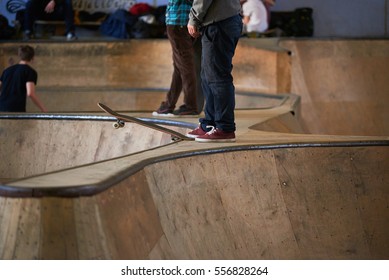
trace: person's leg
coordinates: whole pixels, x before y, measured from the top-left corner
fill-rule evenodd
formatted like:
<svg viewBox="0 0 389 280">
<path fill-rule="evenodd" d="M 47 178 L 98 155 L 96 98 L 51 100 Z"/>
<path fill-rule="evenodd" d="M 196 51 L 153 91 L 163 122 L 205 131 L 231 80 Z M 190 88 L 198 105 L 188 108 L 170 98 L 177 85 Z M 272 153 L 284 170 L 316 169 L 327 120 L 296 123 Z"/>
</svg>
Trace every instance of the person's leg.
<svg viewBox="0 0 389 280">
<path fill-rule="evenodd" d="M 63 4 L 64 5 L 63 8 L 64 15 L 66 28 L 66 34 L 75 34 L 74 14 L 74 12 L 72 4 L 72 0 L 65 0 Z"/>
<path fill-rule="evenodd" d="M 202 64 L 201 73 L 201 82 L 202 90 L 205 100 L 204 112 L 205 116 L 204 118 L 200 118 L 200 123 L 202 130 L 206 131 L 210 130 L 206 126 L 215 126 L 214 117 L 215 112 L 214 109 L 214 98 L 210 87 L 207 73 L 210 73 L 211 62 L 209 61 L 213 59 L 213 51 L 212 42 L 209 37 L 204 34 L 208 34 L 208 28 L 210 27 L 206 27 L 202 30 L 203 34 L 201 38 L 202 48 L 201 66 Z"/>
<path fill-rule="evenodd" d="M 182 80 L 178 65 L 177 66 L 177 61 L 179 57 L 179 50 L 176 43 L 178 35 L 177 26 L 167 25 L 166 28 L 167 36 L 169 40 L 172 49 L 173 71 L 169 90 L 167 93 L 165 99 L 157 110 L 153 112 L 153 116 L 167 116 L 169 117 L 174 116 L 173 111 L 175 108 L 178 99 L 181 93 L 183 87 L 182 84 Z"/>
<path fill-rule="evenodd" d="M 193 47 L 194 47 L 194 56 L 196 72 L 196 86 L 197 92 L 196 96 L 197 104 L 197 110 L 199 114 L 203 111 L 204 103 L 204 97 L 202 89 L 201 80 L 201 65 L 202 49 L 201 38 L 196 38 L 198 39 L 195 39 Z"/>
<path fill-rule="evenodd" d="M 168 109 L 174 110 L 178 99 L 182 90 L 182 81 L 178 66 L 177 65 L 177 60 L 179 56 L 178 52 L 179 52 L 176 41 L 178 36 L 177 34 L 177 30 L 176 26 L 168 25 L 166 29 L 167 31 L 167 36 L 171 45 L 172 51 L 173 68 L 173 72 L 171 81 L 170 88 L 166 96 L 166 105 L 170 108 Z"/>
<path fill-rule="evenodd" d="M 201 39 L 202 48 L 201 63 L 202 66 L 200 76 L 201 74 L 201 87 L 202 93 L 205 99 L 205 103 L 204 110 L 205 117 L 199 119 L 199 126 L 195 129 L 187 133 L 186 136 L 193 138 L 197 138 L 204 135 L 212 129 L 209 127 L 215 127 L 216 125 L 214 121 L 214 104 L 213 97 L 211 92 L 211 88 L 209 86 L 205 70 L 203 69 L 208 66 L 206 60 L 210 58 L 208 57 L 211 52 L 212 47 L 212 43 L 208 39 L 206 36 L 202 36 Z M 204 30 L 208 27 L 204 27 L 203 33 L 205 33 Z"/>
<path fill-rule="evenodd" d="M 182 84 L 182 88 L 184 95 L 184 105 L 174 112 L 176 114 L 197 114 L 197 105 L 196 100 L 197 90 L 196 86 L 197 86 L 196 74 L 194 56 L 193 40 L 188 31 L 186 26 L 174 26 L 174 37 L 172 41 L 172 48 L 175 50 L 173 55 L 174 59 L 175 67 L 177 68 L 181 78 Z M 179 91 L 178 95 L 181 93 Z"/>
<path fill-rule="evenodd" d="M 232 69 L 232 59 L 234 55 L 236 46 L 240 37 L 242 29 L 242 18 L 238 15 L 216 23 L 211 25 L 204 29 L 203 40 L 203 69 L 204 73 L 203 76 L 206 80 L 205 84 L 208 88 L 206 98 L 206 108 L 205 110 L 207 122 L 213 121 L 218 129 L 227 132 L 231 132 L 235 131 L 234 113 L 235 103 L 235 89 L 233 84 Z M 208 101 L 210 102 L 207 106 Z"/>
<path fill-rule="evenodd" d="M 205 103 L 204 110 L 205 117 L 199 119 L 199 126 L 195 129 L 187 133 L 186 136 L 193 138 L 197 138 L 203 136 L 212 129 L 209 127 L 215 127 L 216 125 L 214 121 L 214 103 L 213 96 L 211 92 L 211 89 L 208 82 L 205 69 L 208 65 L 207 60 L 209 59 L 212 52 L 212 42 L 208 40 L 208 37 L 203 35 L 201 38 L 202 50 L 201 61 L 201 65 L 202 65 L 200 74 L 201 78 L 201 87 L 202 93 L 205 99 Z M 207 27 L 202 30 L 205 35 Z"/>
<path fill-rule="evenodd" d="M 32 34 L 33 32 L 33 26 L 34 22 L 39 16 L 43 14 L 42 9 L 41 11 L 42 6 L 39 0 L 30 0 L 26 2 L 24 17 L 24 31 L 27 33 Z"/>
</svg>

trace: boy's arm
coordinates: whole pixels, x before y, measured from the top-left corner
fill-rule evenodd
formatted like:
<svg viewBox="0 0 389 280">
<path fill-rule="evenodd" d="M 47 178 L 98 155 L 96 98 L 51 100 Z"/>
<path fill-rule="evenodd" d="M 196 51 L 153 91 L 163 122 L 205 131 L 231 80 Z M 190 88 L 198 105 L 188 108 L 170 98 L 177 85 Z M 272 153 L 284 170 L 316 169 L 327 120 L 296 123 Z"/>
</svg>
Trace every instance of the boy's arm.
<svg viewBox="0 0 389 280">
<path fill-rule="evenodd" d="M 212 2 L 212 0 L 194 0 L 189 15 L 189 24 L 194 26 L 199 27 L 198 25 L 202 23 Z"/>
<path fill-rule="evenodd" d="M 244 24 L 246 24 L 247 25 L 250 21 L 250 16 L 243 16 L 242 20 Z"/>
<path fill-rule="evenodd" d="M 47 112 L 46 108 L 45 107 L 41 101 L 40 101 L 38 97 L 35 93 L 35 86 L 34 82 L 27 82 L 26 84 L 27 92 L 27 96 L 30 97 L 36 106 L 39 107 L 42 112 Z"/>
<path fill-rule="evenodd" d="M 187 26 L 189 34 L 193 37 L 196 38 L 200 36 L 200 27 L 204 17 L 209 7 L 212 2 L 212 0 L 194 0 L 189 15 L 189 20 Z"/>
</svg>

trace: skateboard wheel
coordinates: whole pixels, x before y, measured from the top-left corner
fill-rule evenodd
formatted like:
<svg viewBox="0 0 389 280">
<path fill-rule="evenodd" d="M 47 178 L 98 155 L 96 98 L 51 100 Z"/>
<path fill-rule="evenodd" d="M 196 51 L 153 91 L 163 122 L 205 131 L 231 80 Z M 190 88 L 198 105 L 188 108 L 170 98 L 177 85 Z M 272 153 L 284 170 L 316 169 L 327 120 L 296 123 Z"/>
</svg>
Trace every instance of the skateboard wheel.
<svg viewBox="0 0 389 280">
<path fill-rule="evenodd" d="M 117 121 L 117 122 L 113 124 L 113 127 L 116 129 L 124 127 L 125 123 L 122 121 Z"/>
</svg>

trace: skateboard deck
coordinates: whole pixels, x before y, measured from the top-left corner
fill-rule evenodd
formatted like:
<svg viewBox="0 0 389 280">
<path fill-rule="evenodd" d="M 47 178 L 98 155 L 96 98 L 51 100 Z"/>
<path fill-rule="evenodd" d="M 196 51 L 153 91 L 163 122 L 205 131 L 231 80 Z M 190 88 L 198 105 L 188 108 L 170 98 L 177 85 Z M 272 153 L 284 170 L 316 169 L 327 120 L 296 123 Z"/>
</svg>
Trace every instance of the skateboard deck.
<svg viewBox="0 0 389 280">
<path fill-rule="evenodd" d="M 117 119 L 116 124 L 115 122 L 113 126 L 116 128 L 120 128 L 124 126 L 126 122 L 130 122 L 138 124 L 164 133 L 170 134 L 173 141 L 186 140 L 193 140 L 195 139 L 185 136 L 185 135 L 178 132 L 147 121 L 144 121 L 138 118 L 118 113 L 113 110 L 106 105 L 102 103 L 98 103 L 98 106 L 104 111 Z"/>
</svg>

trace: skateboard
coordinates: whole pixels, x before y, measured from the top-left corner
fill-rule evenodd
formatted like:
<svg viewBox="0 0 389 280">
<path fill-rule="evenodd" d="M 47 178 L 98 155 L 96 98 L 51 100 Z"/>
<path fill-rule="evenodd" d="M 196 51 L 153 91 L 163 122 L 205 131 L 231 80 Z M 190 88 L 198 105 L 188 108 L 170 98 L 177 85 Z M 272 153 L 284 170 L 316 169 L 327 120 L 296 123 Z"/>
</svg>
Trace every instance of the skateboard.
<svg viewBox="0 0 389 280">
<path fill-rule="evenodd" d="M 113 125 L 116 129 L 124 127 L 125 123 L 126 122 L 130 122 L 138 124 L 164 133 L 170 134 L 173 141 L 178 141 L 185 140 L 190 141 L 195 139 L 186 136 L 178 132 L 147 121 L 144 121 L 138 118 L 118 113 L 113 110 L 106 105 L 102 103 L 98 103 L 98 106 L 104 111 L 117 119 L 117 120 Z"/>
</svg>

